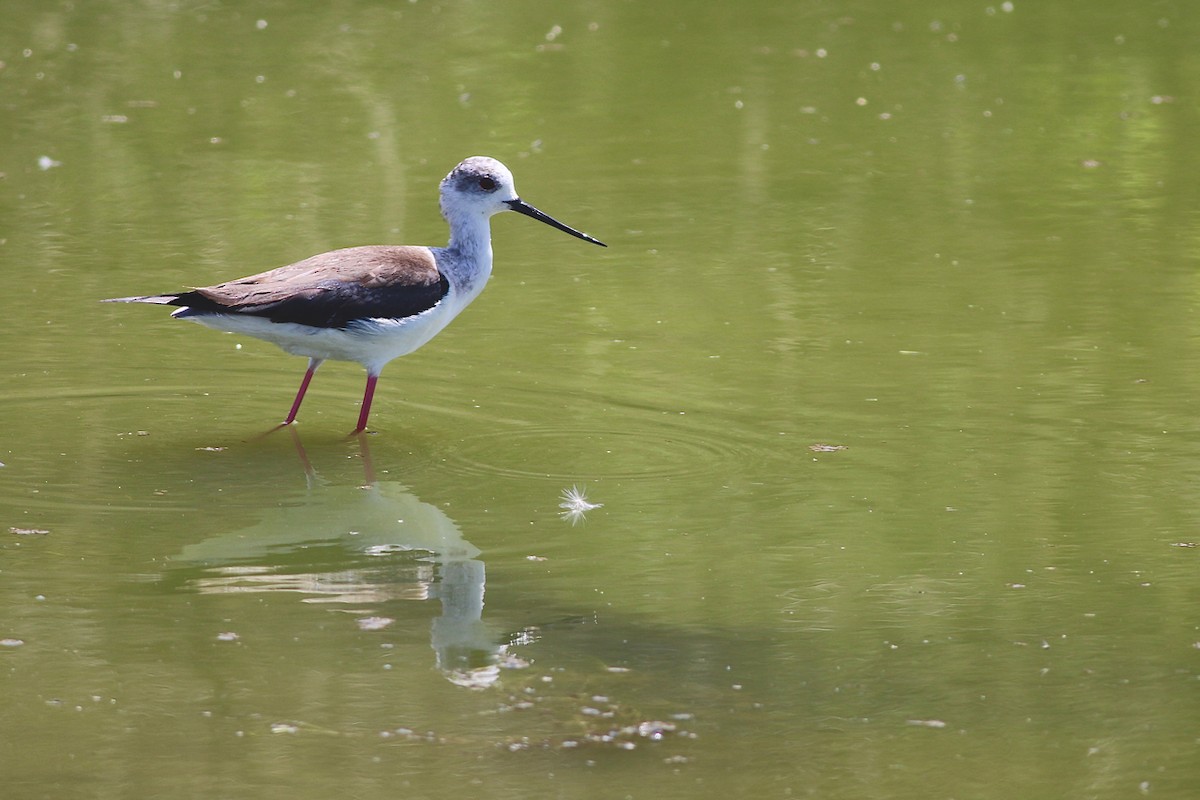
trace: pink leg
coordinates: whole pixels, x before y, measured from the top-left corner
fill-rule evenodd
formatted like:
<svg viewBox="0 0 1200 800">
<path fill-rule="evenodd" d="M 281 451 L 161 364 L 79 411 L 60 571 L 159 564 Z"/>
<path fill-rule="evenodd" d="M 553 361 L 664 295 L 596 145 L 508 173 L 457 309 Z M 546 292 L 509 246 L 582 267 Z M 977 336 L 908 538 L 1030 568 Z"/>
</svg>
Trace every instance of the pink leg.
<svg viewBox="0 0 1200 800">
<path fill-rule="evenodd" d="M 351 434 L 356 434 L 361 433 L 366 430 L 367 422 L 378 377 L 378 374 L 373 374 L 368 372 L 367 380 L 357 426 Z"/>
<path fill-rule="evenodd" d="M 315 358 L 310 358 L 309 365 L 294 401 L 285 421 L 283 424 L 288 425 L 294 422 L 306 392 L 316 370 L 321 364 L 323 360 Z"/>
</svg>

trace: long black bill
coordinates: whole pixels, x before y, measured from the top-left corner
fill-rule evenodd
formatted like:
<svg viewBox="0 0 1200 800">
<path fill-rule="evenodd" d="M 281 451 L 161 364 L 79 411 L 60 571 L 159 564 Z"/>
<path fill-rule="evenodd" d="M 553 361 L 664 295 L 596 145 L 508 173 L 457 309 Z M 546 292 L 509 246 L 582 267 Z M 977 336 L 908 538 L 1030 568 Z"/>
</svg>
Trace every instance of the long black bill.
<svg viewBox="0 0 1200 800">
<path fill-rule="evenodd" d="M 604 247 L 608 245 L 582 232 L 572 228 L 547 215 L 531 205 L 518 198 L 506 202 L 510 209 L 556 228 L 586 241 Z"/>
</svg>

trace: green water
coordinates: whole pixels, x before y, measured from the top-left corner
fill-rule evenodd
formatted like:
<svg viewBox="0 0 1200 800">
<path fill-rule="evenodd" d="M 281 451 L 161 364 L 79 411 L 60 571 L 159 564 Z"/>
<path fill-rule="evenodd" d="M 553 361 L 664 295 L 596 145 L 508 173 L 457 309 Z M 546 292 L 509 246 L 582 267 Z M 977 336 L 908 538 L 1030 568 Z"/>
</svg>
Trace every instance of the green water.
<svg viewBox="0 0 1200 800">
<path fill-rule="evenodd" d="M 7 798 L 309 797 L 956 798 L 1194 798 L 1200 790 L 1200 329 L 1199 11 L 1187 2 L 647 3 L 348 3 L 8 3 L 0 36 L 0 796 Z M 436 183 L 463 156 L 503 159 L 527 201 L 610 244 L 603 251 L 511 214 L 493 220 L 496 274 L 481 298 L 429 346 L 383 371 L 368 437 L 350 439 L 364 376 L 355 364 L 328 364 L 317 377 L 295 430 L 267 433 L 286 413 L 305 364 L 267 344 L 171 320 L 162 308 L 101 305 L 98 299 L 209 284 L 355 243 L 444 244 Z M 560 515 L 561 492 L 576 485 L 600 505 L 575 524 Z"/>
</svg>

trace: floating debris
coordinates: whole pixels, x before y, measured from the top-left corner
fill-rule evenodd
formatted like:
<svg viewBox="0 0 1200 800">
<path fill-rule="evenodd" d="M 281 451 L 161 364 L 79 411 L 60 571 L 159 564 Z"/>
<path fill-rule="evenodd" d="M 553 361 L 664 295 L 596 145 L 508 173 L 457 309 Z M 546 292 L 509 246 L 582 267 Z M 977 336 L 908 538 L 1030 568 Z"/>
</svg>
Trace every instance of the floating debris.
<svg viewBox="0 0 1200 800">
<path fill-rule="evenodd" d="M 217 634 L 216 638 L 220 641 L 238 641 L 241 637 L 235 632 L 222 632 Z"/>
<path fill-rule="evenodd" d="M 573 526 L 586 519 L 586 512 L 602 507 L 603 503 L 592 503 L 588 501 L 585 490 L 580 489 L 576 484 L 562 491 L 559 507 L 564 510 L 560 512 L 560 517 L 566 521 L 570 521 Z"/>
<path fill-rule="evenodd" d="M 808 446 L 808 450 L 815 452 L 835 452 L 847 450 L 849 448 L 844 445 L 834 445 L 828 444 L 816 443 Z"/>
<path fill-rule="evenodd" d="M 661 742 L 668 738 L 693 739 L 697 738 L 694 732 L 679 729 L 675 723 L 659 720 L 646 720 L 623 725 L 593 727 L 585 725 L 589 729 L 581 734 L 535 742 L 526 737 L 504 743 L 503 747 L 512 752 L 535 749 L 573 749 L 583 747 L 607 746 L 622 750 L 634 750 L 642 742 Z M 613 715 L 610 710 L 598 715 L 589 713 L 595 709 L 584 709 L 582 713 L 593 718 L 610 719 Z"/>
<path fill-rule="evenodd" d="M 385 556 L 390 554 L 411 551 L 413 548 L 403 544 L 387 543 L 368 546 L 363 551 L 365 555 L 372 556 Z M 357 535 L 358 531 L 351 531 L 349 535 Z"/>
<path fill-rule="evenodd" d="M 525 735 L 512 737 L 499 741 L 497 745 L 511 752 L 535 750 L 605 749 L 632 750 L 642 747 L 661 746 L 669 741 L 681 743 L 699 738 L 687 723 L 694 721 L 691 713 L 646 713 L 627 706 L 607 694 L 560 692 L 565 687 L 528 685 L 523 689 L 510 694 L 508 701 L 497 709 L 497 713 L 521 714 L 535 708 L 559 720 L 565 728 L 557 733 L 535 737 Z"/>
<path fill-rule="evenodd" d="M 358 619 L 357 624 L 360 630 L 367 631 L 374 631 L 383 630 L 395 622 L 394 618 L 390 618 L 379 616 L 371 616 Z"/>
<path fill-rule="evenodd" d="M 906 720 L 906 724 L 914 726 L 925 727 L 937 729 L 942 729 L 947 727 L 947 723 L 941 720 L 935 719 L 911 719 Z"/>
<path fill-rule="evenodd" d="M 412 729 L 404 727 L 399 727 L 393 730 L 386 730 L 380 731 L 379 736 L 384 739 L 399 738 L 409 741 L 416 741 L 432 743 L 437 743 L 444 741 L 432 731 L 424 733 L 420 733 Z"/>
<path fill-rule="evenodd" d="M 38 156 L 37 163 L 39 168 L 44 171 L 61 166 L 62 162 L 56 160 L 46 155 Z"/>
<path fill-rule="evenodd" d="M 23 536 L 36 535 L 46 535 L 50 533 L 50 531 L 45 529 L 32 528 L 10 527 L 9 531 L 11 534 Z"/>
</svg>

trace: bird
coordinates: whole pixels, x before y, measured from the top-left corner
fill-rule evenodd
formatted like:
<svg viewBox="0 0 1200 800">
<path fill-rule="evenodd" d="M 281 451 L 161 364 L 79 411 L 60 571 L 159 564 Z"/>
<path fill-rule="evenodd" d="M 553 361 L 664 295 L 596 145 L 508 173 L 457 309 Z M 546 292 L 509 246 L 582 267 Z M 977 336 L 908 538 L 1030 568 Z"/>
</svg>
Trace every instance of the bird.
<svg viewBox="0 0 1200 800">
<path fill-rule="evenodd" d="M 440 332 L 481 293 L 493 270 L 490 217 L 509 210 L 525 215 L 592 244 L 607 247 L 604 243 L 559 221 L 519 198 L 511 171 L 497 159 L 477 155 L 459 162 L 440 183 L 440 209 L 451 230 L 447 247 L 372 245 L 337 249 L 247 277 L 175 293 L 114 298 L 102 302 L 137 303 L 178 306 L 171 316 L 222 331 L 239 333 L 272 342 L 290 354 L 308 357 L 308 366 L 283 426 L 293 424 L 316 370 L 327 360 L 356 362 L 365 368 L 367 377 L 357 425 L 351 435 L 365 432 L 378 378 L 386 363 L 417 350 Z"/>
</svg>

